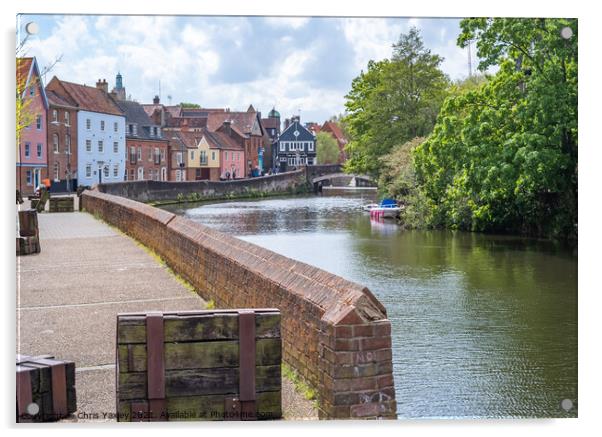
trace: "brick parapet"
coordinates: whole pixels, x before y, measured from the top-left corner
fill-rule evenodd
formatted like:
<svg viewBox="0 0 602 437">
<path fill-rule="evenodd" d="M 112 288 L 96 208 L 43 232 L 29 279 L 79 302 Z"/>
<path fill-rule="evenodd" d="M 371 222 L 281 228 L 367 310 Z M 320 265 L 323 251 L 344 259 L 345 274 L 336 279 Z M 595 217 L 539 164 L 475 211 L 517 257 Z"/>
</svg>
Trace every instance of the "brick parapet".
<svg viewBox="0 0 602 437">
<path fill-rule="evenodd" d="M 162 257 L 171 268 L 191 283 L 204 298 L 214 300 L 218 307 L 275 307 L 280 309 L 282 320 L 283 360 L 294 368 L 304 380 L 318 392 L 320 418 L 396 418 L 396 409 L 391 356 L 391 326 L 386 317 L 386 310 L 367 288 L 307 264 L 296 261 L 168 212 L 127 199 L 95 191 L 85 191 L 82 195 L 83 207 L 151 248 Z"/>
</svg>

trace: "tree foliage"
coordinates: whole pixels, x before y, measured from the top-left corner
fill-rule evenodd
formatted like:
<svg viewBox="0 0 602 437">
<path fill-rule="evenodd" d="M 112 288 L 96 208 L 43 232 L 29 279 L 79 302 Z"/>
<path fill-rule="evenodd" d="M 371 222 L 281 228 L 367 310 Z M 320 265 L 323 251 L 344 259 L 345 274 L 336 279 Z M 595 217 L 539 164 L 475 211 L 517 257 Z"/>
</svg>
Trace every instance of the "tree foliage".
<svg viewBox="0 0 602 437">
<path fill-rule="evenodd" d="M 182 102 L 178 105 L 182 108 L 194 109 L 198 109 L 202 107 L 199 104 L 186 102 Z"/>
<path fill-rule="evenodd" d="M 415 149 L 414 158 L 417 183 L 431 206 L 430 225 L 482 231 L 520 232 L 545 236 L 576 237 L 577 211 L 577 21 L 562 19 L 479 19 L 463 19 L 458 43 L 462 48 L 470 41 L 476 41 L 479 69 L 484 70 L 493 65 L 499 66 L 498 72 L 488 80 L 467 89 L 456 89 L 444 103 L 432 133 L 426 141 Z M 573 35 L 567 40 L 560 35 L 566 25 L 572 29 Z"/>
<path fill-rule="evenodd" d="M 325 132 L 319 132 L 316 136 L 316 150 L 318 163 L 323 164 L 333 164 L 337 163 L 339 158 L 340 152 L 337 141 L 329 133 Z"/>
<path fill-rule="evenodd" d="M 440 69 L 442 58 L 424 47 L 418 29 L 412 28 L 408 34 L 402 34 L 394 49 L 392 59 L 377 62 L 369 61 L 367 70 L 353 80 L 351 90 L 346 97 L 346 105 L 347 115 L 344 122 L 351 138 L 346 148 L 349 158 L 345 165 L 348 171 L 378 175 L 380 167 L 379 158 L 390 152 L 393 147 L 418 136 L 427 136 L 434 126 L 439 109 L 446 95 L 446 90 L 449 83 L 447 77 Z"/>
</svg>

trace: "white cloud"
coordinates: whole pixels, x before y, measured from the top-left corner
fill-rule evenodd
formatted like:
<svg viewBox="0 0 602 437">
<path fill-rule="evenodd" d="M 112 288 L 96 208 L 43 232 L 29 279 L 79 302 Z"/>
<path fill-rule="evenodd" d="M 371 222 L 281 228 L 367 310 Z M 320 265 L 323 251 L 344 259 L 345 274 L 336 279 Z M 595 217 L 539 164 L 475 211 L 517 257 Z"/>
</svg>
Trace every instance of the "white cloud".
<svg viewBox="0 0 602 437">
<path fill-rule="evenodd" d="M 352 47 L 355 53 L 355 57 L 354 62 L 357 69 L 365 69 L 369 60 L 382 60 L 391 56 L 392 49 L 392 45 L 397 39 L 402 30 L 402 22 L 390 23 L 383 19 L 371 18 L 346 18 L 342 20 L 343 33 L 346 39 Z"/>
<path fill-rule="evenodd" d="M 296 30 L 305 26 L 309 21 L 309 17 L 266 17 L 265 19 L 266 23 L 273 27 L 280 28 L 291 28 Z"/>
</svg>

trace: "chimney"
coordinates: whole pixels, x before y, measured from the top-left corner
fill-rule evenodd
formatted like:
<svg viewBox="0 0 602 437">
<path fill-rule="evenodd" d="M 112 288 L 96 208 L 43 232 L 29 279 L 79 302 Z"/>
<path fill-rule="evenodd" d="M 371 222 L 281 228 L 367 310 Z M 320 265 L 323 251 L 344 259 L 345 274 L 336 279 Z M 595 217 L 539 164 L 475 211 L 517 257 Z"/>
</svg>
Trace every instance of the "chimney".
<svg viewBox="0 0 602 437">
<path fill-rule="evenodd" d="M 106 80 L 107 79 L 99 79 L 96 84 L 96 88 L 101 90 L 105 92 L 106 93 L 108 93 L 108 84 Z"/>
<path fill-rule="evenodd" d="M 287 118 L 285 120 L 285 128 L 284 128 L 285 130 L 290 126 L 291 122 L 291 120 Z"/>
<path fill-rule="evenodd" d="M 231 131 L 232 133 L 231 126 L 231 121 L 229 120 L 223 121 L 224 131 L 228 136 L 231 136 Z"/>
<path fill-rule="evenodd" d="M 156 95 L 153 100 L 153 104 L 158 105 L 160 103 L 160 99 L 158 95 Z"/>
</svg>

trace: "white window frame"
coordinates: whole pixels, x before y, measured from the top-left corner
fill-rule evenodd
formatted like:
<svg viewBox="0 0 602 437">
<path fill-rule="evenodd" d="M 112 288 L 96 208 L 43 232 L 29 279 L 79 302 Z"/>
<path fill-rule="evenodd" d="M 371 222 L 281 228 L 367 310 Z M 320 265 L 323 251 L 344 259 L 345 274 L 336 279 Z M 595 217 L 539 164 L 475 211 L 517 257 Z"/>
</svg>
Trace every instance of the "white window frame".
<svg viewBox="0 0 602 437">
<path fill-rule="evenodd" d="M 70 113 L 67 111 L 65 111 L 64 114 L 64 122 L 65 126 L 70 126 Z"/>
<path fill-rule="evenodd" d="M 312 140 L 310 143 L 309 141 L 308 150 L 309 151 L 314 151 L 314 144 L 315 144 Z"/>
<path fill-rule="evenodd" d="M 26 142 L 24 146 L 24 155 L 27 159 L 28 158 L 31 156 L 31 144 L 30 142 Z"/>
<path fill-rule="evenodd" d="M 52 112 L 52 122 L 54 123 L 58 123 L 58 110 L 54 109 Z"/>
<path fill-rule="evenodd" d="M 92 141 L 90 139 L 86 139 L 88 140 L 85 140 L 85 144 L 86 152 L 91 152 L 92 150 Z"/>
<path fill-rule="evenodd" d="M 100 130 L 103 131 L 105 130 L 105 122 L 104 120 L 100 120 Z"/>
<path fill-rule="evenodd" d="M 118 123 L 116 122 L 114 122 L 114 132 L 118 132 Z"/>
<path fill-rule="evenodd" d="M 280 144 L 280 150 L 281 152 L 285 151 L 285 142 L 281 141 Z"/>
<path fill-rule="evenodd" d="M 37 143 L 36 154 L 37 158 L 40 159 L 42 158 L 43 152 L 43 144 L 41 143 Z"/>
<path fill-rule="evenodd" d="M 91 119 L 87 118 L 89 119 L 86 119 L 86 128 L 87 130 L 91 130 Z"/>
<path fill-rule="evenodd" d="M 113 143 L 113 152 L 115 153 L 119 153 L 119 142 L 115 141 Z"/>
<path fill-rule="evenodd" d="M 109 165 L 104 165 L 103 168 L 103 177 L 105 178 L 109 178 L 110 176 L 110 172 Z"/>
<path fill-rule="evenodd" d="M 85 169 L 85 173 L 87 178 L 93 177 L 92 176 L 92 165 L 89 163 L 87 163 Z"/>
<path fill-rule="evenodd" d="M 54 135 L 53 133 L 53 153 L 59 153 L 59 144 L 60 138 L 59 140 L 59 135 L 55 133 Z"/>
<path fill-rule="evenodd" d="M 137 153 L 137 161 L 141 161 L 142 159 L 142 147 L 140 146 L 138 146 Z"/>
<path fill-rule="evenodd" d="M 71 138 L 69 134 L 66 134 L 65 137 L 65 153 L 68 155 L 72 154 L 71 153 Z"/>
<path fill-rule="evenodd" d="M 117 178 L 119 174 L 119 166 L 118 164 L 114 164 L 113 169 L 113 177 Z"/>
<path fill-rule="evenodd" d="M 104 141 L 102 140 L 98 140 L 98 152 L 100 153 L 104 153 Z"/>
</svg>

